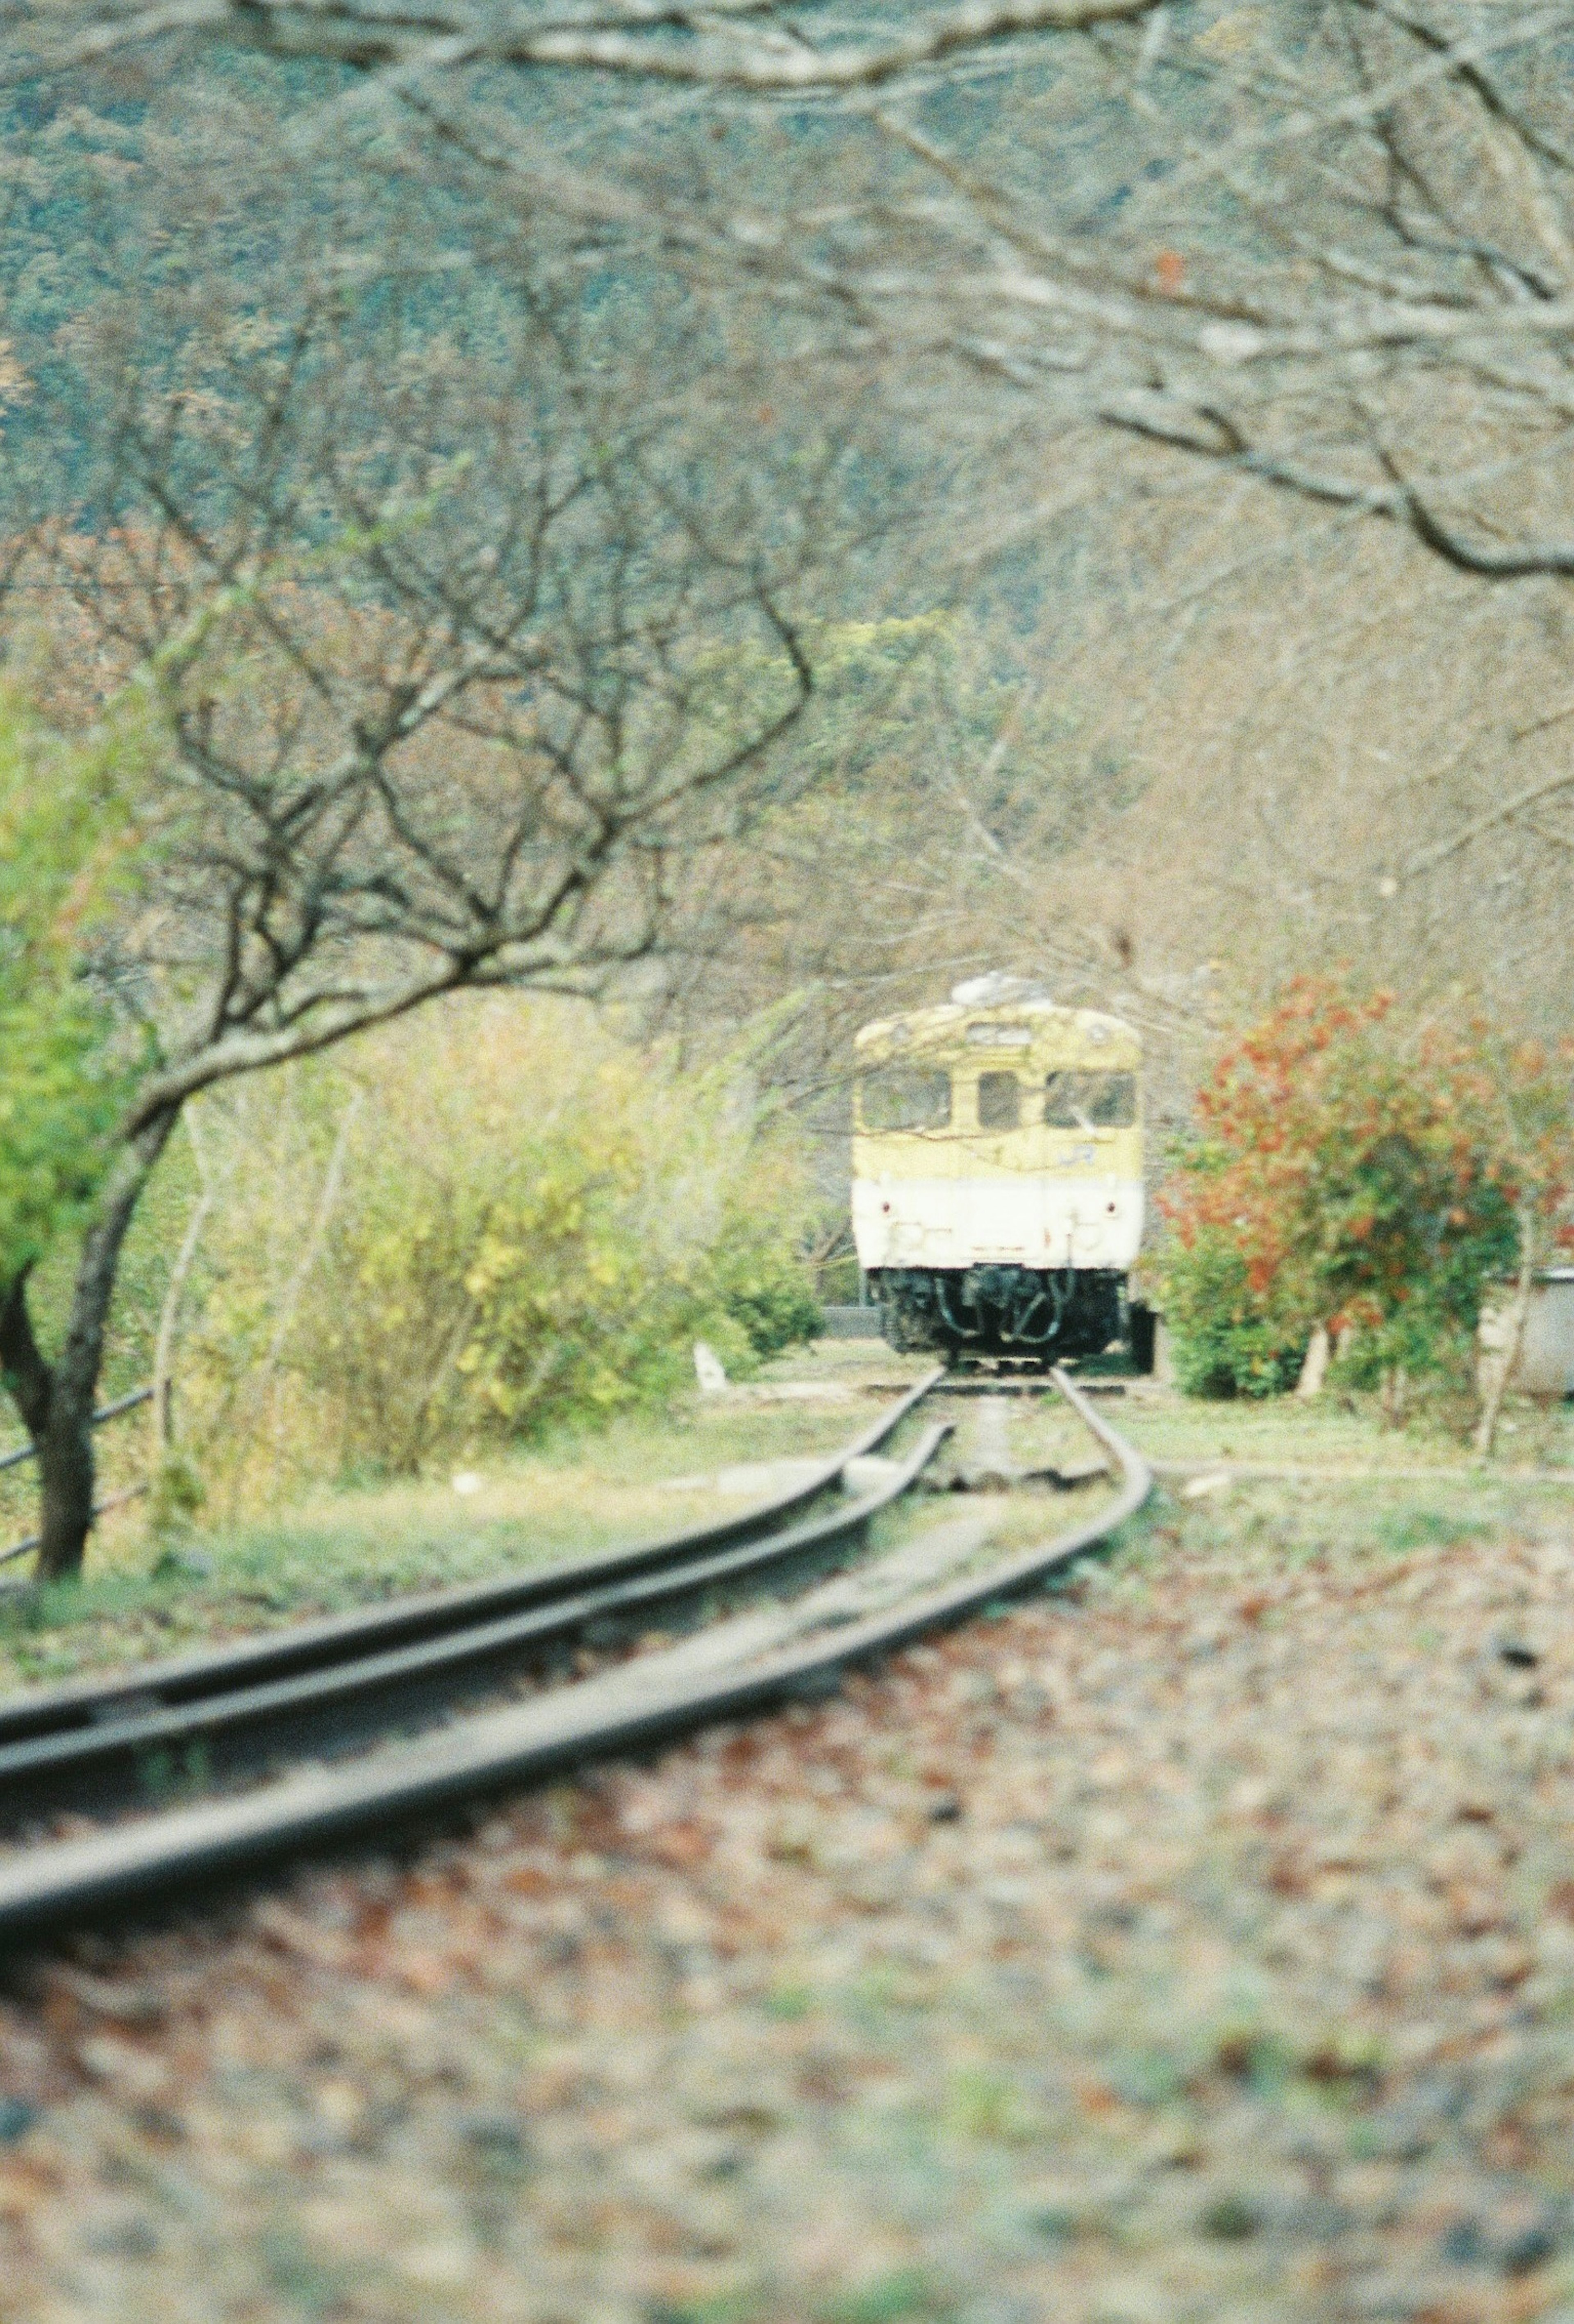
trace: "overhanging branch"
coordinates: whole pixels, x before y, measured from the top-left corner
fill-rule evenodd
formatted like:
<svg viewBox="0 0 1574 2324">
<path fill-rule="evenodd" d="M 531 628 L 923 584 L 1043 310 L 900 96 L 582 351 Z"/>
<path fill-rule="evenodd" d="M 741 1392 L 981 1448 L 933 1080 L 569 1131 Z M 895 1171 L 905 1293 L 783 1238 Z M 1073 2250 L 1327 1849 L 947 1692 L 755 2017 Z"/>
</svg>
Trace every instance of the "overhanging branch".
<svg viewBox="0 0 1574 2324">
<path fill-rule="evenodd" d="M 300 0 L 178 0 L 167 6 L 99 10 L 85 25 L 6 76 L 14 80 L 83 65 L 177 35 L 218 38 L 288 55 L 320 57 L 369 69 L 413 65 L 444 68 L 479 63 L 542 69 L 584 71 L 759 95 L 865 90 L 1025 34 L 1077 32 L 1147 16 L 1161 0 L 973 0 L 921 19 L 909 32 L 887 41 L 819 49 L 761 9 L 767 29 L 754 36 L 725 28 L 725 13 L 713 7 L 617 8 L 540 17 L 519 11 L 500 16 L 465 6 L 375 6 L 339 0 L 310 6 Z"/>
</svg>

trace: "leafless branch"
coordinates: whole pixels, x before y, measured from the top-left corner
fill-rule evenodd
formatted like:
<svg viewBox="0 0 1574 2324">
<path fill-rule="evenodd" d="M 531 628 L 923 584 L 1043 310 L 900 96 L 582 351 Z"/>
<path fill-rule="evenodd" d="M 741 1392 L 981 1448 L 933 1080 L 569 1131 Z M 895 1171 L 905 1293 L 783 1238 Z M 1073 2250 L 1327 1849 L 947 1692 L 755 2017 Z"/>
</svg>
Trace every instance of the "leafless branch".
<svg viewBox="0 0 1574 2324">
<path fill-rule="evenodd" d="M 77 24 L 67 11 L 39 12 L 46 23 L 66 15 L 68 29 L 51 39 L 32 71 L 69 69 L 178 35 L 223 39 L 282 55 L 329 58 L 366 69 L 416 66 L 428 71 L 482 63 L 537 70 L 585 71 L 755 95 L 866 90 L 1025 35 L 1076 32 L 1148 15 L 1159 0 L 974 0 L 931 14 L 891 38 L 814 45 L 775 5 L 703 6 L 622 5 L 583 12 L 518 7 L 500 13 L 467 5 L 399 6 L 366 0 L 180 0 L 164 7 L 99 9 Z"/>
</svg>

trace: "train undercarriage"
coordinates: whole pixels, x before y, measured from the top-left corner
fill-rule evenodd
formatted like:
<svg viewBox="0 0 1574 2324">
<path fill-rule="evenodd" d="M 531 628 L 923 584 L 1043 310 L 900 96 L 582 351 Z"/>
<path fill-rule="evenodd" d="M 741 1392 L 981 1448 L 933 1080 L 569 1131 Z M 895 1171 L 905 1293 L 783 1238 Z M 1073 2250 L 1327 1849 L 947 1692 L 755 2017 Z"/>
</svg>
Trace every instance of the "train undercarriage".
<svg viewBox="0 0 1574 2324">
<path fill-rule="evenodd" d="M 888 1268 L 870 1272 L 868 1285 L 879 1301 L 884 1337 L 898 1352 L 937 1351 L 950 1360 L 968 1354 L 1051 1362 L 1102 1353 L 1115 1346 L 1130 1351 L 1139 1371 L 1152 1369 L 1153 1323 L 1149 1311 L 1128 1298 L 1125 1272 L 1108 1268 L 1036 1269 L 1004 1262 L 961 1268 Z"/>
</svg>

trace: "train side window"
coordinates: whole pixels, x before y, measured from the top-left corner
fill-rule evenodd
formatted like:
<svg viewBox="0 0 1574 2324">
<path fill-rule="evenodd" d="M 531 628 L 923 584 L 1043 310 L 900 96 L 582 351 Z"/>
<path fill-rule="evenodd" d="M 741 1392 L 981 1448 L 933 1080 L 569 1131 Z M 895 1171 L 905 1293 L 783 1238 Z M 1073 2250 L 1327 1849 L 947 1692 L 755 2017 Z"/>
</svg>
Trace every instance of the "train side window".
<svg viewBox="0 0 1574 2324">
<path fill-rule="evenodd" d="M 1016 1074 L 1006 1071 L 990 1071 L 980 1074 L 977 1086 L 977 1120 L 980 1128 L 986 1130 L 1010 1130 L 1017 1128 L 1020 1120 L 1020 1088 Z"/>
<path fill-rule="evenodd" d="M 1050 1074 L 1046 1083 L 1044 1120 L 1047 1126 L 1068 1130 L 1132 1127 L 1136 1121 L 1136 1077 L 1134 1073 L 1067 1070 Z"/>
<path fill-rule="evenodd" d="M 942 1070 L 895 1065 L 872 1070 L 859 1077 L 858 1107 L 862 1128 L 870 1132 L 940 1130 L 949 1125 L 951 1116 L 951 1089 L 949 1074 Z"/>
</svg>

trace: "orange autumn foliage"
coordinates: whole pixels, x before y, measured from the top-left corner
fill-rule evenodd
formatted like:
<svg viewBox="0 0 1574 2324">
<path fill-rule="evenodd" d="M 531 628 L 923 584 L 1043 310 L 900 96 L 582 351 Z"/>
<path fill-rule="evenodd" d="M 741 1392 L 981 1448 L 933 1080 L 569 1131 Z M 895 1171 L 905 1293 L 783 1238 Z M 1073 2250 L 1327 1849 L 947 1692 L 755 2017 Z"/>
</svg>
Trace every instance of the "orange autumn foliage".
<svg viewBox="0 0 1574 2324">
<path fill-rule="evenodd" d="M 1569 1054 L 1509 1041 L 1482 1021 L 1403 1038 L 1392 993 L 1358 994 L 1343 980 L 1301 978 L 1220 1059 L 1198 1101 L 1199 1131 L 1160 1197 L 1172 1233 L 1168 1303 L 1196 1347 L 1190 1384 L 1252 1390 L 1284 1386 L 1314 1326 L 1356 1327 L 1366 1368 L 1444 1369 L 1474 1333 L 1487 1278 L 1514 1264 L 1525 1236 L 1539 1255 L 1569 1234 L 1566 1214 L 1574 1177 Z M 1251 1344 L 1232 1368 L 1227 1325 Z M 1206 1306 L 1223 1300 L 1231 1313 L 1210 1320 Z"/>
</svg>

